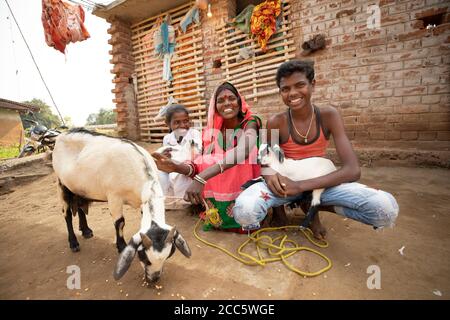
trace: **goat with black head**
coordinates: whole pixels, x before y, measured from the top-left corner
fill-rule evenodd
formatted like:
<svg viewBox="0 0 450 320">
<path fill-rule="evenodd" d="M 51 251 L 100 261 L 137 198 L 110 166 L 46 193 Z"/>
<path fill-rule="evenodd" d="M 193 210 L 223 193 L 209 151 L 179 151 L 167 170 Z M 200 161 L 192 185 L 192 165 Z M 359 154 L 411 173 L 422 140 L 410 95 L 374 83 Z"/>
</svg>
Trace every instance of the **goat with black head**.
<svg viewBox="0 0 450 320">
<path fill-rule="evenodd" d="M 67 223 L 69 245 L 73 252 L 80 251 L 79 244 L 73 230 L 72 216 L 79 215 L 80 229 L 84 237 L 88 238 L 93 235 L 92 230 L 88 227 L 86 217 L 88 213 L 89 203 L 95 201 L 107 202 L 113 219 L 116 232 L 116 245 L 120 255 L 113 274 L 116 279 L 120 279 L 127 271 L 137 252 L 148 282 L 158 280 L 162 272 L 165 260 L 173 254 L 177 247 L 185 257 L 190 257 L 191 252 L 187 243 L 179 232 L 175 228 L 166 224 L 165 217 L 164 197 L 158 178 L 157 169 L 153 159 L 146 150 L 130 141 L 98 134 L 82 129 L 73 129 L 58 136 L 52 156 L 53 166 L 58 179 L 58 190 L 63 203 L 63 212 Z M 123 237 L 123 229 L 125 222 L 122 210 L 124 204 L 128 204 L 135 208 L 140 208 L 142 216 L 140 229 L 127 244 Z"/>
</svg>

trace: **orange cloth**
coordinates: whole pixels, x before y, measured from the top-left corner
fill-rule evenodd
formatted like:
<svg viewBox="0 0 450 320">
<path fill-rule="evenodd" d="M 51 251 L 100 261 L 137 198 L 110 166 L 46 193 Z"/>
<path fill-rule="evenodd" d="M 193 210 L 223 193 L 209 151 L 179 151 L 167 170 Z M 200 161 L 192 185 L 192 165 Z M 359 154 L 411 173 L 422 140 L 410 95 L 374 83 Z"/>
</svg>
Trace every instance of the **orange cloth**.
<svg viewBox="0 0 450 320">
<path fill-rule="evenodd" d="M 296 160 L 304 159 L 311 157 L 324 157 L 329 143 L 324 134 L 322 128 L 320 128 L 320 135 L 317 140 L 310 144 L 304 145 L 300 145 L 293 141 L 291 135 L 286 143 L 280 145 L 280 146 L 284 152 L 286 158 L 290 158 Z"/>
<path fill-rule="evenodd" d="M 253 11 L 251 19 L 251 33 L 256 36 L 259 44 L 264 53 L 266 51 L 267 43 L 272 35 L 276 32 L 276 20 L 277 16 L 281 13 L 281 0 L 267 0 L 262 3 L 256 6 Z"/>
<path fill-rule="evenodd" d="M 85 16 L 83 8 L 79 5 L 72 5 L 59 0 L 42 0 L 42 21 L 44 29 L 46 43 L 63 53 L 65 52 L 65 48 L 68 43 L 73 42 L 82 41 L 90 37 L 90 35 L 84 25 Z"/>
</svg>

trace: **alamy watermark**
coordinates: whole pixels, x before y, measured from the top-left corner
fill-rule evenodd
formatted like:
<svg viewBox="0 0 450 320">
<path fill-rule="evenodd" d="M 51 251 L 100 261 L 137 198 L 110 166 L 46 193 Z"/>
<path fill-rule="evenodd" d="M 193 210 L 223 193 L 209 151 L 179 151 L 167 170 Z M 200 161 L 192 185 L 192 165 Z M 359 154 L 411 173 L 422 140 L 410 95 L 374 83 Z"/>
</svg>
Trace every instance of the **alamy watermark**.
<svg viewBox="0 0 450 320">
<path fill-rule="evenodd" d="M 367 269 L 367 274 L 371 274 L 367 279 L 367 288 L 371 290 L 376 289 L 381 289 L 381 270 L 379 266 L 377 265 L 369 265 Z"/>
<path fill-rule="evenodd" d="M 371 5 L 367 7 L 367 12 L 370 16 L 367 19 L 367 28 L 370 29 L 379 29 L 381 24 L 381 11 L 379 6 L 377 5 Z"/>
<path fill-rule="evenodd" d="M 66 272 L 67 273 L 71 275 L 67 278 L 66 285 L 69 290 L 80 289 L 81 287 L 81 271 L 79 266 L 75 265 L 71 265 L 67 267 Z"/>
</svg>

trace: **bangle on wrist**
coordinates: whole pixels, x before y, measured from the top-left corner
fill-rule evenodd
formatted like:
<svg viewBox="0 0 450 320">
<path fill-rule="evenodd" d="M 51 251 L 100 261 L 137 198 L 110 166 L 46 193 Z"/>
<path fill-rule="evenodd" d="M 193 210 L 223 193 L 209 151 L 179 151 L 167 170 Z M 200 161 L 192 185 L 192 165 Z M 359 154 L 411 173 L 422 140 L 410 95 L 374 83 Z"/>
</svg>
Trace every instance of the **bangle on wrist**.
<svg viewBox="0 0 450 320">
<path fill-rule="evenodd" d="M 204 185 L 206 184 L 206 180 L 205 180 L 201 177 L 199 175 L 195 175 L 193 179 L 198 182 Z"/>
<path fill-rule="evenodd" d="M 189 177 L 191 177 L 193 173 L 193 171 L 194 171 L 192 166 L 190 165 L 188 165 L 189 169 L 189 173 L 186 175 Z"/>
</svg>

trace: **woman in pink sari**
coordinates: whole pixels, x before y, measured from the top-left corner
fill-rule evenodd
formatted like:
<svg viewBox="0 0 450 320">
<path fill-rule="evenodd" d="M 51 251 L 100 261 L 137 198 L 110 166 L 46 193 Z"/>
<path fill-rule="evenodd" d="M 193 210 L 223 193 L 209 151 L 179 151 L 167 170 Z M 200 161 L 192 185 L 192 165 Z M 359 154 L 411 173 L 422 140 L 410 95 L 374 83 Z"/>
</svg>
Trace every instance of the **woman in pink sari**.
<svg viewBox="0 0 450 320">
<path fill-rule="evenodd" d="M 162 155 L 154 153 L 154 157 L 159 170 L 167 172 L 178 172 L 192 177 L 193 181 L 186 192 L 185 199 L 193 204 L 207 204 L 208 209 L 217 209 L 218 214 L 214 220 L 207 220 L 204 226 L 205 231 L 213 228 L 227 231 L 242 232 L 240 225 L 233 218 L 233 208 L 236 198 L 241 192 L 241 186 L 248 181 L 260 176 L 260 168 L 257 164 L 258 136 L 258 131 L 261 127 L 261 120 L 256 116 L 252 114 L 248 105 L 234 86 L 226 81 L 216 89 L 210 101 L 207 126 L 202 133 L 203 154 L 191 162 L 177 163 Z"/>
</svg>

